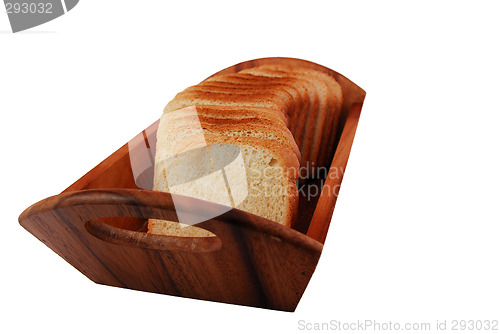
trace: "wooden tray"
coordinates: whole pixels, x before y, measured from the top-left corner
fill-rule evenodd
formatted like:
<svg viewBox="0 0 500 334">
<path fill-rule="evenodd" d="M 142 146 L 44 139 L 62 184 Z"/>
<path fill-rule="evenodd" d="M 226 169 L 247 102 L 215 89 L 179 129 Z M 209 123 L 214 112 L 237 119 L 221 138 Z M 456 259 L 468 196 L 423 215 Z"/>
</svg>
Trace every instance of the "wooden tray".
<svg viewBox="0 0 500 334">
<path fill-rule="evenodd" d="M 196 225 L 214 233 L 216 238 L 187 238 L 145 234 L 147 218 L 154 218 L 178 221 L 176 210 L 206 216 L 213 212 L 220 212 L 220 207 L 216 204 L 183 196 L 174 206 L 170 193 L 139 189 L 130 164 L 140 164 L 140 154 L 134 154 L 134 140 L 122 147 L 60 194 L 43 200 L 27 208 L 18 219 L 23 227 L 94 282 L 112 286 L 185 297 L 288 311 L 294 311 L 316 267 L 329 226 L 342 178 L 346 166 L 364 98 L 365 92 L 342 75 L 322 66 L 303 60 L 287 58 L 265 58 L 240 63 L 215 74 L 234 73 L 246 68 L 267 64 L 287 64 L 317 69 L 334 77 L 344 89 L 341 128 L 334 156 L 326 180 L 314 180 L 311 184 L 324 184 L 320 195 L 309 198 L 301 197 L 299 221 L 297 231 L 257 216 L 235 209 Z M 157 121 L 139 135 L 148 146 L 155 140 Z"/>
</svg>

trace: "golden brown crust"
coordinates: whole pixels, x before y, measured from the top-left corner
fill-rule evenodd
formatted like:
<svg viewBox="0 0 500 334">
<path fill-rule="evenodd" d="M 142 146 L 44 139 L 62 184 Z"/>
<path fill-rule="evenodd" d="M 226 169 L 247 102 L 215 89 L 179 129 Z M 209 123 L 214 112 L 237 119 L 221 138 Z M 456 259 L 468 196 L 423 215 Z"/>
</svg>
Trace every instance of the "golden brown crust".
<svg viewBox="0 0 500 334">
<path fill-rule="evenodd" d="M 274 120 L 277 122 L 282 121 L 286 127 L 286 116 L 273 109 L 261 107 L 237 106 L 228 106 L 206 105 L 191 105 L 174 111 L 180 116 L 191 115 L 201 115 L 219 118 L 251 118 L 255 117 L 263 119 Z"/>
<path fill-rule="evenodd" d="M 176 102 L 185 101 L 187 104 L 180 106 L 183 107 L 196 104 L 197 105 L 211 104 L 212 105 L 228 105 L 239 106 L 262 107 L 270 108 L 278 111 L 286 115 L 286 107 L 282 101 L 281 103 L 274 98 L 265 93 L 253 94 L 239 93 L 226 93 L 199 91 L 189 91 L 178 93 L 172 102 Z M 170 109 L 168 104 L 164 111 L 169 111 Z M 173 106 L 174 110 L 181 108 L 176 106 Z M 193 101 L 197 101 L 194 104 Z"/>
<path fill-rule="evenodd" d="M 197 115 L 180 117 L 176 120 L 181 124 L 175 131 L 181 133 L 193 126 L 201 127 L 207 133 L 217 133 L 219 134 L 226 133 L 226 136 L 256 137 L 263 138 L 265 134 L 272 135 L 281 144 L 292 150 L 296 155 L 299 161 L 301 159 L 299 149 L 287 127 L 276 122 L 258 118 L 231 119 L 231 118 L 220 119 Z M 260 137 L 255 135 L 260 133 Z"/>
</svg>

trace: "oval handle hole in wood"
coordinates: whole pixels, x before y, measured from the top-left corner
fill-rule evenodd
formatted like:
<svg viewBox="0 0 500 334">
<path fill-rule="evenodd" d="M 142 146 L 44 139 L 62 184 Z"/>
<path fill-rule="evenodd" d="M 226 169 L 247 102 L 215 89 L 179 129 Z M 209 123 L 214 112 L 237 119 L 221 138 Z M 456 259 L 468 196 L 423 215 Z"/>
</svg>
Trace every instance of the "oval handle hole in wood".
<svg viewBox="0 0 500 334">
<path fill-rule="evenodd" d="M 218 250 L 222 247 L 222 240 L 216 235 L 209 237 L 184 237 L 161 235 L 150 234 L 143 231 L 137 231 L 125 229 L 108 224 L 104 222 L 112 218 L 91 219 L 85 223 L 85 227 L 88 233 L 101 240 L 109 243 L 126 246 L 148 249 L 183 252 L 210 252 Z"/>
</svg>

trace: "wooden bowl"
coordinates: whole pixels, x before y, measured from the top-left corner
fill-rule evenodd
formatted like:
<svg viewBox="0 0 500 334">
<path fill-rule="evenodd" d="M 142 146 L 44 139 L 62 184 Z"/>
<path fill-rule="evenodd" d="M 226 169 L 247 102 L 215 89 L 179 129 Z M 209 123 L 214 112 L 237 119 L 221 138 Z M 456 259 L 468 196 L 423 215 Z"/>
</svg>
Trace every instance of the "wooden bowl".
<svg viewBox="0 0 500 334">
<path fill-rule="evenodd" d="M 176 210 L 195 215 L 210 216 L 210 212 L 221 212 L 220 205 L 188 197 L 176 198 L 175 209 L 171 194 L 138 188 L 141 176 L 134 175 L 132 165 L 138 166 L 148 160 L 140 153 L 140 145 L 149 147 L 156 141 L 157 121 L 102 162 L 60 194 L 43 200 L 29 207 L 20 215 L 19 222 L 23 227 L 94 282 L 107 285 L 178 296 L 287 311 L 294 311 L 316 267 L 328 229 L 353 140 L 365 94 L 363 90 L 341 75 L 325 67 L 303 60 L 288 58 L 265 58 L 240 63 L 213 75 L 234 73 L 246 68 L 267 64 L 284 64 L 313 68 L 333 76 L 343 88 L 344 98 L 341 121 L 341 127 L 331 165 L 326 178 L 310 182 L 323 187 L 315 197 L 301 197 L 299 221 L 295 230 L 252 214 L 233 209 L 195 226 L 212 231 L 217 237 L 205 238 L 189 238 L 145 234 L 148 217 L 178 221 Z"/>
</svg>

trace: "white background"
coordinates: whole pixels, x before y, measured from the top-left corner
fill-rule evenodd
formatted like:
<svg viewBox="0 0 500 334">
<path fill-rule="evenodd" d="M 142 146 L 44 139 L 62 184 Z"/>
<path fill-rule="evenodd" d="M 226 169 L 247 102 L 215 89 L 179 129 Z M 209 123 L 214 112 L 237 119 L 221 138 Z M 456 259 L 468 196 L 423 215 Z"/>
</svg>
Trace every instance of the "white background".
<svg viewBox="0 0 500 334">
<path fill-rule="evenodd" d="M 500 242 L 499 187 L 500 66 L 498 6 L 493 2 L 392 2 L 382 1 L 222 2 L 82 0 L 71 12 L 53 21 L 23 33 L 11 34 L 6 13 L 0 13 L 0 79 L 2 210 L 0 333 L 41 332 L 63 333 L 80 332 L 168 333 L 173 331 L 275 333 L 299 331 L 298 321 L 315 322 L 365 320 L 404 322 L 431 322 L 457 319 L 500 320 Z M 200 301 L 95 285 L 18 225 L 17 216 L 31 204 L 61 191 L 158 118 L 164 106 L 177 92 L 219 70 L 241 61 L 268 56 L 285 56 L 308 59 L 341 72 L 368 92 L 328 238 L 318 267 L 295 313 L 288 313 Z"/>
</svg>

